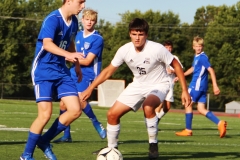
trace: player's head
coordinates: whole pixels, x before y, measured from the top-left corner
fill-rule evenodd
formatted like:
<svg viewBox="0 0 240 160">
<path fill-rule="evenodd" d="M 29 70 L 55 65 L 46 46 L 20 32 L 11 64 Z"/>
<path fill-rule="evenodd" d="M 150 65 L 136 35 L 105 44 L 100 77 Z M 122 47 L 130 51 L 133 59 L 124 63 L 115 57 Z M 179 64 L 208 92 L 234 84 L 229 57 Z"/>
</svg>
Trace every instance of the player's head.
<svg viewBox="0 0 240 160">
<path fill-rule="evenodd" d="M 63 7 L 65 11 L 66 9 L 69 14 L 69 12 L 73 15 L 77 15 L 85 8 L 85 4 L 86 0 L 63 0 Z"/>
<path fill-rule="evenodd" d="M 195 54 L 200 54 L 203 50 L 204 42 L 203 38 L 202 38 L 198 36 L 196 36 L 195 38 L 194 36 L 193 43 L 193 48 L 195 52 Z"/>
<path fill-rule="evenodd" d="M 88 8 L 86 9 L 84 9 L 82 13 L 82 23 L 84 27 L 84 29 L 91 30 L 95 29 L 94 28 L 94 26 L 97 22 L 98 18 L 98 12 L 92 9 Z"/>
<path fill-rule="evenodd" d="M 147 22 L 144 19 L 136 18 L 132 20 L 129 24 L 129 34 L 132 42 L 137 50 L 141 51 L 143 48 L 145 44 L 148 34 L 149 26 Z"/>
<path fill-rule="evenodd" d="M 168 40 L 163 43 L 163 44 L 168 51 L 171 52 L 172 52 L 173 48 L 173 44 L 172 41 Z"/>
</svg>

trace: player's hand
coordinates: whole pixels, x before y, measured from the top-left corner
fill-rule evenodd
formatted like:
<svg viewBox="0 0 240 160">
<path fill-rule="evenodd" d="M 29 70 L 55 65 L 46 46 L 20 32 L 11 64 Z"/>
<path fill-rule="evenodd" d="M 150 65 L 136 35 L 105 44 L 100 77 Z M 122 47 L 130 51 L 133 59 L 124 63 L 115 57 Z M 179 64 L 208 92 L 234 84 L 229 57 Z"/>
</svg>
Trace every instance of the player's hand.
<svg viewBox="0 0 240 160">
<path fill-rule="evenodd" d="M 166 69 L 168 74 L 172 74 L 172 71 L 168 66 L 167 69 Z"/>
<path fill-rule="evenodd" d="M 67 54 L 67 56 L 65 58 L 66 60 L 74 63 L 75 62 L 79 60 L 77 59 L 83 59 L 84 57 L 84 55 L 82 53 L 78 52 L 72 52 L 74 53 Z"/>
<path fill-rule="evenodd" d="M 179 79 L 178 77 L 175 77 L 173 81 L 174 81 L 174 83 L 180 80 Z"/>
<path fill-rule="evenodd" d="M 86 100 L 91 96 L 92 90 L 89 88 L 88 88 L 80 94 L 80 100 L 84 102 L 84 101 L 88 101 Z"/>
<path fill-rule="evenodd" d="M 189 91 L 183 91 L 182 94 L 181 98 L 182 100 L 182 105 L 186 108 L 190 106 L 192 102 L 191 98 L 188 92 Z"/>
<path fill-rule="evenodd" d="M 219 90 L 218 86 L 213 86 L 213 89 L 214 95 L 219 95 L 220 93 L 220 88 Z"/>
</svg>

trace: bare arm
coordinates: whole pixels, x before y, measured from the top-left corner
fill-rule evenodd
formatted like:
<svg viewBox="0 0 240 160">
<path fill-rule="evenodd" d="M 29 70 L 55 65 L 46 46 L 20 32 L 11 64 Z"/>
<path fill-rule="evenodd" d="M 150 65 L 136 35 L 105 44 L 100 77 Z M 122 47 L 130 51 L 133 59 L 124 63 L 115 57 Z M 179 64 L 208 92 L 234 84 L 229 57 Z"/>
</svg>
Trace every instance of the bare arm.
<svg viewBox="0 0 240 160">
<path fill-rule="evenodd" d="M 190 68 L 185 72 L 184 71 L 184 76 L 187 76 L 193 73 L 194 68 L 192 67 Z"/>
<path fill-rule="evenodd" d="M 74 62 L 78 59 L 81 59 L 82 57 L 82 55 L 75 52 L 76 53 L 71 53 L 59 47 L 55 44 L 54 44 L 52 39 L 50 38 L 44 38 L 43 41 L 43 48 L 47 51 L 53 54 L 58 55 L 64 57 L 69 60 L 69 61 Z"/>
<path fill-rule="evenodd" d="M 85 91 L 81 93 L 80 98 L 82 101 L 86 101 L 90 96 L 92 92 L 94 89 L 95 88 L 100 84 L 107 80 L 117 69 L 119 67 L 114 67 L 111 63 L 109 66 L 102 70 L 102 71 L 93 82 Z"/>
<path fill-rule="evenodd" d="M 80 65 L 87 66 L 89 66 L 93 61 L 96 56 L 96 55 L 91 52 L 89 52 L 86 58 L 82 59 L 79 59 L 79 61 Z"/>
<path fill-rule="evenodd" d="M 210 67 L 209 66 L 208 71 L 210 74 L 212 82 L 214 95 L 219 95 L 220 93 L 220 91 L 218 87 L 215 73 L 212 67 Z"/>
</svg>

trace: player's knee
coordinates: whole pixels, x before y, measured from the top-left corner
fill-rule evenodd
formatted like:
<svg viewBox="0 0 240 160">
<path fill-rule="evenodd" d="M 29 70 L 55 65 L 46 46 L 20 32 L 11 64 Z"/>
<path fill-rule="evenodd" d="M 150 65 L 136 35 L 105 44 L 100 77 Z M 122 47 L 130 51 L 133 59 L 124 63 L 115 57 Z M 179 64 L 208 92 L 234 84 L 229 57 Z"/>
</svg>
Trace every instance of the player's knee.
<svg viewBox="0 0 240 160">
<path fill-rule="evenodd" d="M 42 113 L 44 114 L 39 114 L 38 117 L 39 121 L 43 124 L 45 124 L 50 120 L 51 116 L 51 114 L 49 113 Z"/>
<path fill-rule="evenodd" d="M 119 120 L 119 116 L 112 111 L 110 109 L 107 113 L 107 119 L 110 121 L 115 121 Z"/>
<path fill-rule="evenodd" d="M 77 110 L 73 112 L 72 113 L 72 117 L 75 119 L 79 118 L 81 116 L 82 112 L 81 110 Z"/>
</svg>

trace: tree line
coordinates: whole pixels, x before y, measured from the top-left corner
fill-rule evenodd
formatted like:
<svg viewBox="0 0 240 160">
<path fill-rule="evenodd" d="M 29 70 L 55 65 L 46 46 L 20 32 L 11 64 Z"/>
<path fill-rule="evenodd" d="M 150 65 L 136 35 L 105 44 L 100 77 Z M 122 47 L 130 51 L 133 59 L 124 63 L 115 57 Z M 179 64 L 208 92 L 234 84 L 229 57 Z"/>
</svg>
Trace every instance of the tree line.
<svg viewBox="0 0 240 160">
<path fill-rule="evenodd" d="M 201 7 L 197 9 L 194 18 L 194 22 L 190 24 L 181 21 L 178 14 L 176 14 L 172 11 L 165 12 L 149 10 L 145 12 L 136 9 L 134 12 L 127 11 L 120 14 L 121 20 L 114 24 L 110 23 L 107 19 L 99 19 L 96 29 L 100 32 L 104 39 L 103 62 L 103 68 L 108 65 L 119 47 L 130 40 L 128 33 L 128 23 L 135 17 L 143 18 L 149 23 L 150 27 L 148 39 L 161 43 L 167 40 L 173 41 L 174 45 L 173 54 L 177 55 L 184 66 L 184 70 L 188 69 L 192 64 L 194 53 L 192 49 L 192 41 L 194 36 L 199 36 L 204 38 L 205 43 L 204 50 L 208 56 L 213 67 L 216 73 L 218 84 L 221 90 L 222 98 L 213 98 L 212 105 L 219 109 L 223 109 L 225 104 L 232 100 L 231 96 L 235 96 L 235 100 L 239 100 L 240 90 L 240 71 L 238 68 L 240 63 L 240 59 L 239 55 L 240 51 L 240 34 L 239 30 L 240 24 L 240 1 L 231 6 L 222 5 L 220 6 L 214 6 L 210 5 Z M 14 84 L 29 84 L 29 94 L 33 94 L 32 90 L 30 73 L 32 60 L 34 55 L 35 48 L 35 44 L 43 18 L 51 11 L 58 8 L 62 5 L 62 0 L 1 0 L 0 7 L 0 75 L 1 83 Z M 128 83 L 132 81 L 132 74 L 126 65 L 122 65 L 112 77 L 112 79 L 123 79 Z M 2 87 L 4 87 L 5 93 L 10 95 L 21 94 L 27 91 L 19 86 L 11 86 L 7 85 Z M 180 87 L 178 83 L 175 87 L 176 94 L 180 93 Z M 209 79 L 209 93 L 212 93 L 211 79 Z M 192 76 L 187 76 L 187 82 L 190 82 Z M 176 98 L 178 103 L 180 98 Z"/>
</svg>

